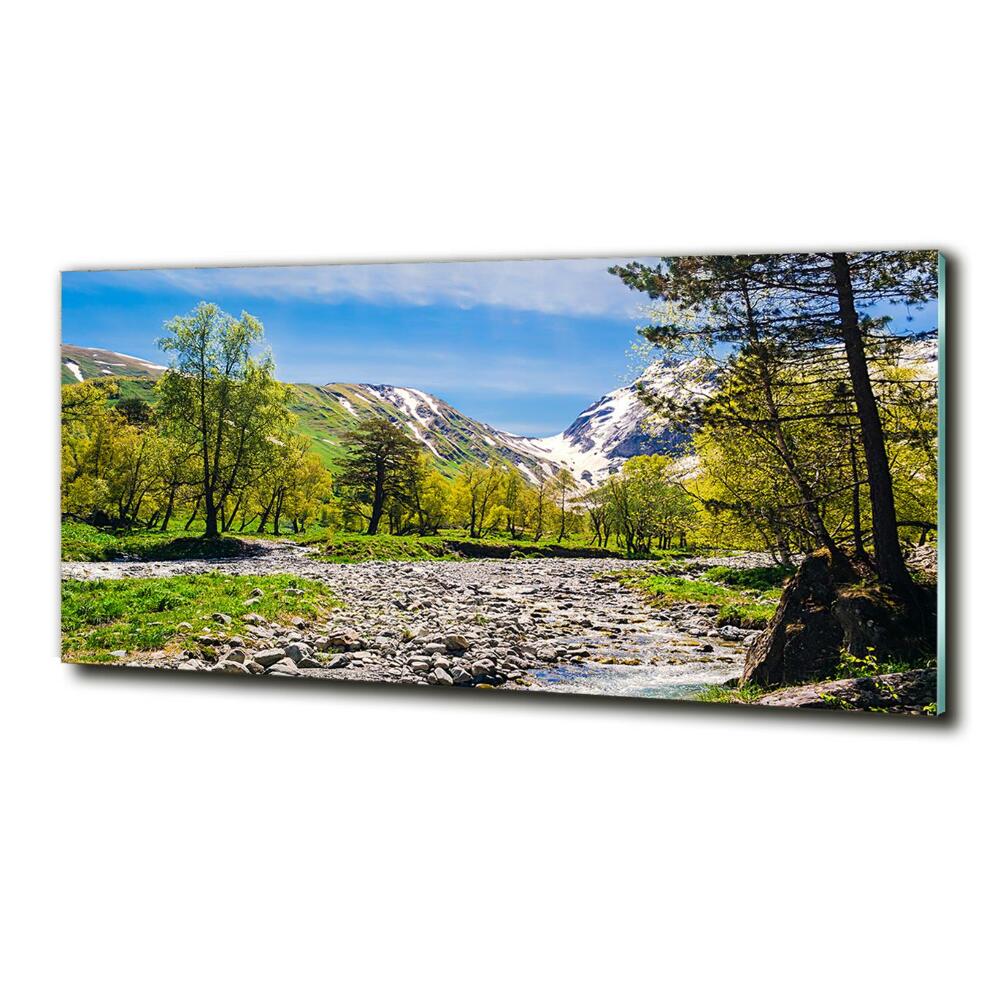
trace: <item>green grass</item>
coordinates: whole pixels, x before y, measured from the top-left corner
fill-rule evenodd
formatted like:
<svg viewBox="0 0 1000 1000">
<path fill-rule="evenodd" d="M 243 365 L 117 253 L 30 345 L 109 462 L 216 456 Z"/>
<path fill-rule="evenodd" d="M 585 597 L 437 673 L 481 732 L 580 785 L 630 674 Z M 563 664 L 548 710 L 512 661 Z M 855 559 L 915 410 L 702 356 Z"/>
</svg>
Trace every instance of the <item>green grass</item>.
<svg viewBox="0 0 1000 1000">
<path fill-rule="evenodd" d="M 238 556 L 246 551 L 246 543 L 236 536 L 228 535 L 212 540 L 201 538 L 199 532 L 175 530 L 165 532 L 140 530 L 110 531 L 82 523 L 66 521 L 62 524 L 62 561 L 106 561 L 118 559 L 138 559 L 150 561 Z"/>
<path fill-rule="evenodd" d="M 362 533 L 337 531 L 329 532 L 317 527 L 303 536 L 289 536 L 310 542 L 323 535 L 321 544 L 317 547 L 316 558 L 325 561 L 344 563 L 367 561 L 411 561 L 436 560 L 449 561 L 466 558 L 509 558 L 513 549 L 528 558 L 553 557 L 624 557 L 624 550 L 612 541 L 607 547 L 596 547 L 587 534 L 567 536 L 560 542 L 552 537 L 545 537 L 537 542 L 530 538 L 511 539 L 506 536 L 494 535 L 474 540 L 461 530 L 447 529 L 434 536 L 402 535 L 398 536 L 381 533 L 372 536 Z"/>
<path fill-rule="evenodd" d="M 359 533 L 333 532 L 328 535 L 326 543 L 317 549 L 316 558 L 326 562 L 347 563 L 370 561 L 414 561 L 456 559 L 460 558 L 458 554 L 449 552 L 443 540 L 433 536 L 397 536 L 385 534 L 368 535 Z"/>
<path fill-rule="evenodd" d="M 772 617 L 781 593 L 780 588 L 758 592 L 751 596 L 724 585 L 701 579 L 691 580 L 673 576 L 652 575 L 648 576 L 630 575 L 622 579 L 629 585 L 644 592 L 653 603 L 700 603 L 719 607 L 717 621 L 719 625 L 733 625 L 746 628 L 763 628 Z"/>
<path fill-rule="evenodd" d="M 742 688 L 731 687 L 723 685 L 712 685 L 696 694 L 694 700 L 702 702 L 717 703 L 732 703 L 753 704 L 766 693 L 765 689 L 755 685 L 748 685 Z"/>
<path fill-rule="evenodd" d="M 738 588 L 762 592 L 782 587 L 795 571 L 795 566 L 769 566 L 754 568 L 742 568 L 723 566 L 716 566 L 707 570 L 703 575 L 706 580 Z"/>
<path fill-rule="evenodd" d="M 111 651 L 124 650 L 128 653 L 166 648 L 198 649 L 197 634 L 205 628 L 222 629 L 229 635 L 244 634 L 246 627 L 240 617 L 250 611 L 272 621 L 285 621 L 293 617 L 312 620 L 339 604 L 325 585 L 289 574 L 254 576 L 235 576 L 213 573 L 154 579 L 64 581 L 62 587 L 62 647 L 65 660 L 88 662 L 110 662 L 118 659 Z M 232 617 L 231 625 L 222 626 L 211 620 L 216 611 Z M 264 591 L 258 603 L 249 608 L 246 603 L 255 587 Z M 302 594 L 286 594 L 287 587 L 302 590 Z M 191 630 L 179 626 L 184 622 L 191 624 Z"/>
</svg>

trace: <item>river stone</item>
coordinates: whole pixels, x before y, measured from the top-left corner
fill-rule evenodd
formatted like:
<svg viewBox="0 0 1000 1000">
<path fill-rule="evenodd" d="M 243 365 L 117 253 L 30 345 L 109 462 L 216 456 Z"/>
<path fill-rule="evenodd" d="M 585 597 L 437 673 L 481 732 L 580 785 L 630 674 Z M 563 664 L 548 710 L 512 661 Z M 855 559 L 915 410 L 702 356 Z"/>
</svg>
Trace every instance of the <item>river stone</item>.
<svg viewBox="0 0 1000 1000">
<path fill-rule="evenodd" d="M 312 649 L 306 644 L 300 641 L 293 641 L 284 648 L 285 655 L 296 663 L 311 655 Z"/>
<path fill-rule="evenodd" d="M 287 657 L 283 657 L 266 669 L 267 674 L 278 674 L 299 675 L 299 670 L 298 666 L 294 661 Z"/>
<path fill-rule="evenodd" d="M 449 686 L 453 685 L 453 680 L 448 671 L 440 667 L 435 667 L 428 678 L 432 683 Z"/>
<path fill-rule="evenodd" d="M 462 685 L 471 683 L 472 679 L 472 675 L 461 666 L 456 665 L 451 668 L 450 673 L 452 679 L 455 684 Z"/>
<path fill-rule="evenodd" d="M 361 650 L 364 644 L 360 634 L 350 629 L 342 629 L 332 632 L 317 643 L 318 648 L 326 650 L 345 651 Z"/>
<path fill-rule="evenodd" d="M 285 656 L 284 650 L 279 648 L 272 648 L 256 652 L 253 657 L 254 661 L 266 668 L 271 666 L 282 660 Z"/>
</svg>

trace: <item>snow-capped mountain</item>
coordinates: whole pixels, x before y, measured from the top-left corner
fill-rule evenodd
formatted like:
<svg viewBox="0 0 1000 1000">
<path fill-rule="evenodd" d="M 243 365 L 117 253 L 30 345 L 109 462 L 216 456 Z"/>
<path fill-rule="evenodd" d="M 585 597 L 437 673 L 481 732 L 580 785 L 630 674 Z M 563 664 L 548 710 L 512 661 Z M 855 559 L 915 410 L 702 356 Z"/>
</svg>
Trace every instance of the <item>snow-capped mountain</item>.
<svg viewBox="0 0 1000 1000">
<path fill-rule="evenodd" d="M 533 483 L 566 467 L 581 484 L 597 484 L 622 465 L 627 458 L 640 454 L 675 453 L 683 443 L 683 435 L 653 419 L 640 398 L 640 387 L 648 387 L 661 396 L 675 396 L 698 384 L 697 371 L 691 362 L 672 364 L 660 361 L 650 366 L 632 384 L 613 390 L 583 411 L 563 433 L 539 439 L 514 435 L 467 416 L 438 397 L 416 388 L 379 384 L 332 383 L 324 385 L 292 384 L 291 408 L 298 418 L 299 431 L 312 439 L 315 450 L 334 468 L 345 453 L 344 435 L 368 417 L 379 416 L 403 426 L 431 455 L 443 474 L 450 475 L 465 461 L 509 463 Z M 119 394 L 153 400 L 153 382 L 165 369 L 161 365 L 97 348 L 62 347 L 62 382 L 98 379 L 116 382 Z"/>
<path fill-rule="evenodd" d="M 582 412 L 563 433 L 545 438 L 514 438 L 520 447 L 541 458 L 545 458 L 569 469 L 580 482 L 596 484 L 618 469 L 630 457 L 647 454 L 676 454 L 686 442 L 686 434 L 651 414 L 641 397 L 643 391 L 655 393 L 658 398 L 678 400 L 707 387 L 704 363 L 697 359 L 673 362 L 659 360 L 648 366 L 636 380 L 607 394 Z"/>
<path fill-rule="evenodd" d="M 513 465 L 530 481 L 537 481 L 539 475 L 552 476 L 560 466 L 555 459 L 522 444 L 527 440 L 507 434 L 462 413 L 443 400 L 419 389 L 382 384 L 332 383 L 324 386 L 294 385 L 291 409 L 299 415 L 300 429 L 314 439 L 317 449 L 334 463 L 343 451 L 342 436 L 365 418 L 379 416 L 404 426 L 409 434 L 431 453 L 436 465 L 447 475 L 453 474 L 459 464 L 471 461 L 483 463 L 498 461 Z"/>
<path fill-rule="evenodd" d="M 536 481 L 539 471 L 549 476 L 560 468 L 567 468 L 581 484 L 596 485 L 633 456 L 647 454 L 676 454 L 686 441 L 686 435 L 653 416 L 641 398 L 641 391 L 655 392 L 658 397 L 676 399 L 705 387 L 704 363 L 698 360 L 670 362 L 654 361 L 632 384 L 611 391 L 583 411 L 563 433 L 537 439 L 510 434 L 465 416 L 443 401 L 420 390 L 386 385 L 330 386 L 326 389 L 338 391 L 343 405 L 357 409 L 344 394 L 376 397 L 396 410 L 412 435 L 443 461 L 460 461 L 470 457 L 481 461 L 496 458 L 514 465 L 530 480 Z"/>
</svg>

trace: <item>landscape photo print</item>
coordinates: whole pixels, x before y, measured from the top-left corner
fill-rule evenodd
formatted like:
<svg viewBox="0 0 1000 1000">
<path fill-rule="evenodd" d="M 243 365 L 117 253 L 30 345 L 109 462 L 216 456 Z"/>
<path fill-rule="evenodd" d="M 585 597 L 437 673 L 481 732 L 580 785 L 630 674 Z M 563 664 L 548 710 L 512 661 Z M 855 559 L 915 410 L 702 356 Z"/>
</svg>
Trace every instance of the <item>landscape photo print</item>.
<svg viewBox="0 0 1000 1000">
<path fill-rule="evenodd" d="M 936 716 L 944 711 L 943 602 L 939 590 L 944 262 L 937 252 L 906 250 L 64 272 L 62 279 L 61 419 L 62 659 L 105 666 L 304 679 L 716 702 L 803 709 Z"/>
</svg>

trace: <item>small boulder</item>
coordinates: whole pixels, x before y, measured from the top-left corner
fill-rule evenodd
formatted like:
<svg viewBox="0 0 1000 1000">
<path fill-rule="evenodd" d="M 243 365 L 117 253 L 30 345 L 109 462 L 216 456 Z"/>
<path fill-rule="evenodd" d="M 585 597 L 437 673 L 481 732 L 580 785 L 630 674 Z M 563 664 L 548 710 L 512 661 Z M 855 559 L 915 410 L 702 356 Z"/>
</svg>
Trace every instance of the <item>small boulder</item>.
<svg viewBox="0 0 1000 1000">
<path fill-rule="evenodd" d="M 285 654 L 284 649 L 274 648 L 259 651 L 254 654 L 253 659 L 255 662 L 266 668 L 272 666 L 285 658 Z"/>
<path fill-rule="evenodd" d="M 472 675 L 461 666 L 453 666 L 450 671 L 450 675 L 454 684 L 459 685 L 464 685 L 471 684 L 473 679 Z"/>
<path fill-rule="evenodd" d="M 293 661 L 297 663 L 312 655 L 312 650 L 306 643 L 299 641 L 295 641 L 285 646 L 284 651 L 285 655 Z"/>
<path fill-rule="evenodd" d="M 431 683 L 448 686 L 452 686 L 454 682 L 448 671 L 440 667 L 437 667 L 427 676 Z"/>
<path fill-rule="evenodd" d="M 360 634 L 350 629 L 343 629 L 332 632 L 317 643 L 318 648 L 325 650 L 338 651 L 355 651 L 363 649 L 365 644 Z"/>
</svg>

